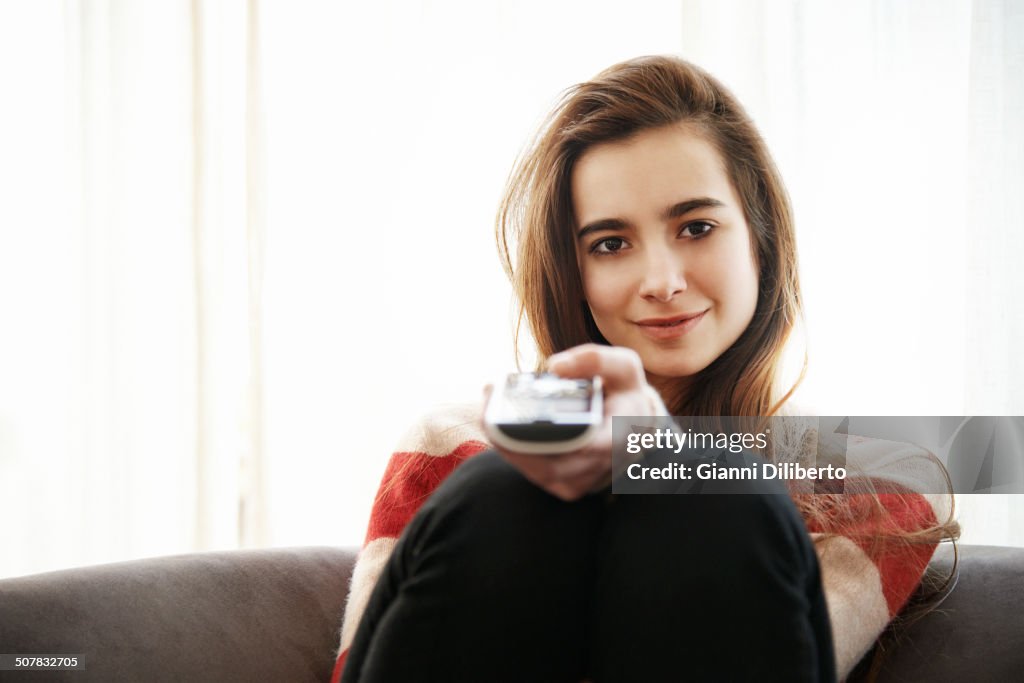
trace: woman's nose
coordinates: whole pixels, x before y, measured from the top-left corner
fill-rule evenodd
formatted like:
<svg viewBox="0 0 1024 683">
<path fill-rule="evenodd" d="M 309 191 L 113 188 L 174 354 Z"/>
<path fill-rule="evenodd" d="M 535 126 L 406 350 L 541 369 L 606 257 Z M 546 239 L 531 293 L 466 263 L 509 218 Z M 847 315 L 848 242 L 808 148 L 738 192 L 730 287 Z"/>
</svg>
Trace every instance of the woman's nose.
<svg viewBox="0 0 1024 683">
<path fill-rule="evenodd" d="M 639 293 L 642 297 L 662 302 L 668 302 L 677 294 L 686 290 L 687 286 L 682 262 L 672 254 L 664 253 L 658 253 L 650 256 L 645 262 Z"/>
</svg>

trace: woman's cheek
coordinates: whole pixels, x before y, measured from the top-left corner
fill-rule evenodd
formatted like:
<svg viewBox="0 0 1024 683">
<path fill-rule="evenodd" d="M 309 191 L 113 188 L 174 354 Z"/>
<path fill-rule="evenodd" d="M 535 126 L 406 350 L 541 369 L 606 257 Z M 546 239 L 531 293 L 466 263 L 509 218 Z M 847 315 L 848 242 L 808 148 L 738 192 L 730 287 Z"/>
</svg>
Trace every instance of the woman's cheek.
<svg viewBox="0 0 1024 683">
<path fill-rule="evenodd" d="M 727 271 L 733 275 L 726 282 L 729 300 L 732 304 L 732 308 L 737 319 L 737 323 L 744 329 L 752 321 L 756 307 L 758 292 L 758 279 L 755 265 L 745 250 L 738 250 L 734 259 Z"/>
<path fill-rule="evenodd" d="M 625 287 L 620 278 L 616 277 L 614 273 L 600 273 L 590 272 L 588 278 L 584 280 L 584 289 L 587 300 L 595 315 L 606 316 L 624 311 L 629 297 Z"/>
</svg>

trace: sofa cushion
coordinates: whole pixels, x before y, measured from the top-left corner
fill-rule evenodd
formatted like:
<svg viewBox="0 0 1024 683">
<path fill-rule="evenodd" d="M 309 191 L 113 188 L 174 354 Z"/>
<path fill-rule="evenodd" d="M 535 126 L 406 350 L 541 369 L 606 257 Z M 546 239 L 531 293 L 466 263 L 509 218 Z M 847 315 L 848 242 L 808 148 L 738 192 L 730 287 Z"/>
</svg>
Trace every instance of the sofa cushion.
<svg viewBox="0 0 1024 683">
<path fill-rule="evenodd" d="M 199 553 L 72 569 L 0 581 L 0 652 L 7 654 L 78 654 L 84 658 L 85 671 L 0 673 L 0 679 L 14 675 L 17 681 L 246 681 L 323 681 L 329 679 L 355 552 L 346 548 L 304 548 Z"/>
<path fill-rule="evenodd" d="M 935 609 L 909 625 L 894 624 L 893 632 L 883 637 L 879 683 L 887 683 L 927 681 L 932 683 L 1024 680 L 1024 548 L 968 545 L 960 548 L 959 564 L 953 587 Z M 928 571 L 932 578 L 943 578 L 949 575 L 953 560 L 952 546 L 944 545 L 936 552 Z M 851 682 L 868 680 L 866 674 L 875 651 L 867 655 L 850 678 Z"/>
</svg>

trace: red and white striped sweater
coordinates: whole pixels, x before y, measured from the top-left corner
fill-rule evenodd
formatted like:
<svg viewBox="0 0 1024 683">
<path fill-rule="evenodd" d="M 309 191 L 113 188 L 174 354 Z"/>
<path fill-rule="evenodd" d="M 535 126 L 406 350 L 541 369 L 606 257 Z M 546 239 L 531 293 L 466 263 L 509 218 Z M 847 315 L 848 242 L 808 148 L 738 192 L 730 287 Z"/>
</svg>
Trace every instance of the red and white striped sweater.
<svg viewBox="0 0 1024 683">
<path fill-rule="evenodd" d="M 394 549 L 401 532 L 440 483 L 464 460 L 490 447 L 479 425 L 480 405 L 461 405 L 442 408 L 424 417 L 401 439 L 387 466 L 372 509 L 367 535 L 353 572 L 332 682 L 339 682 L 345 658 L 378 577 Z M 818 554 L 833 632 L 838 678 L 845 678 L 911 596 L 936 548 L 932 543 L 895 546 L 881 551 L 869 548 L 873 529 L 854 528 L 848 536 L 823 537 L 821 529 L 808 525 Z M 884 524 L 895 530 L 913 530 L 933 525 L 947 513 L 945 496 L 881 494 L 880 499 L 888 514 Z M 858 442 L 866 461 L 877 462 L 878 447 L 892 455 L 892 444 L 864 439 Z"/>
</svg>

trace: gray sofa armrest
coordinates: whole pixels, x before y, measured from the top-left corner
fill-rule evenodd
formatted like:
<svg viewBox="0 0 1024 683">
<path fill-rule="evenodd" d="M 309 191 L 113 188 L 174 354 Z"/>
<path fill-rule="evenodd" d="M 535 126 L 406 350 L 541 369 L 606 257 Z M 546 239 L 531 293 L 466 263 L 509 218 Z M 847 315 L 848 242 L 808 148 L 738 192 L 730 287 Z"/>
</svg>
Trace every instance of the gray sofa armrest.
<svg viewBox="0 0 1024 683">
<path fill-rule="evenodd" d="M 1024 548 L 964 545 L 960 547 L 958 571 L 953 588 L 937 608 L 919 620 L 903 628 L 896 626 L 894 642 L 890 642 L 882 657 L 882 666 L 877 680 L 881 683 L 905 683 L 923 681 L 938 683 L 970 681 L 976 682 L 1024 680 Z M 948 577 L 953 558 L 952 547 L 944 545 L 936 552 L 928 571 L 939 577 Z M 873 653 L 869 654 L 850 678 L 850 682 L 867 680 L 865 674 Z M 883 644 L 893 639 L 882 638 Z"/>
<path fill-rule="evenodd" d="M 213 552 L 164 557 L 58 571 L 0 581 L 0 654 L 80 654 L 84 658 L 85 671 L 45 672 L 0 672 L 0 680 L 25 681 L 245 681 L 328 681 L 356 551 L 348 548 L 309 547 L 303 548 Z"/>
</svg>

